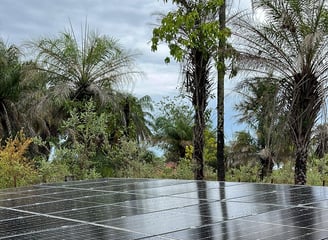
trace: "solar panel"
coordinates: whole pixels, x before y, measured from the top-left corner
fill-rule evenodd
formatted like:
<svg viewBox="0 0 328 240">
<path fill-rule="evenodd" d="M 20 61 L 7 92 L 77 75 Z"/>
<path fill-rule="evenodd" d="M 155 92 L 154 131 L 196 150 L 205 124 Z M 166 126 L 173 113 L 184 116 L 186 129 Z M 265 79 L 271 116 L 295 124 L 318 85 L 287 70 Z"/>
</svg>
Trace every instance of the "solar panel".
<svg viewBox="0 0 328 240">
<path fill-rule="evenodd" d="M 5 239 L 103 239 L 137 239 L 205 240 L 224 239 L 328 239 L 328 187 L 320 187 L 265 184 L 183 180 L 135 179 L 116 179 L 112 178 L 84 181 L 77 181 L 49 184 L 45 184 L 21 188 L 0 190 L 0 240 Z"/>
</svg>

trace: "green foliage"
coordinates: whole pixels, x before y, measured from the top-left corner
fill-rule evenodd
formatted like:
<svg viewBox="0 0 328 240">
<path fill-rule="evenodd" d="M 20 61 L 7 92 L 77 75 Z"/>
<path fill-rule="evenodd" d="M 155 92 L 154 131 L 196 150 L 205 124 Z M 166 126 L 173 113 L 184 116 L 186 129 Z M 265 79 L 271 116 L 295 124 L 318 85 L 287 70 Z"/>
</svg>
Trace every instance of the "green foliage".
<svg viewBox="0 0 328 240">
<path fill-rule="evenodd" d="M 294 181 L 294 170 L 293 165 L 294 167 L 294 162 L 292 161 L 288 161 L 290 162 L 286 162 L 282 167 L 278 169 L 273 171 L 270 177 L 267 177 L 264 181 L 269 183 L 270 182 L 278 184 L 292 184 Z"/>
<path fill-rule="evenodd" d="M 216 141 L 215 132 L 208 129 L 206 129 L 204 135 L 205 135 L 205 139 L 204 156 L 205 164 L 209 166 L 210 168 L 215 169 L 217 168 L 217 156 L 216 158 L 217 145 Z M 185 148 L 185 158 L 191 160 L 192 160 L 193 154 L 194 149 L 192 145 L 187 145 Z"/>
<path fill-rule="evenodd" d="M 1 86 L 0 91 L 0 95 L 1 101 L 4 99 L 9 99 L 15 102 L 19 98 L 21 91 L 20 91 L 22 87 L 21 70 L 22 67 L 19 58 L 20 53 L 18 48 L 14 45 L 8 46 L 2 41 L 0 41 L 0 82 Z"/>
<path fill-rule="evenodd" d="M 53 182 L 61 182 L 65 180 L 65 176 L 69 176 L 72 175 L 69 171 L 68 167 L 64 161 L 51 161 L 42 160 L 40 163 L 40 167 L 38 168 L 38 172 L 42 182 L 46 183 Z"/>
<path fill-rule="evenodd" d="M 54 164 L 49 167 L 61 167 L 70 175 L 74 176 L 74 179 L 78 180 L 83 179 L 92 179 L 94 174 L 94 169 L 92 159 L 92 155 L 87 153 L 86 147 L 80 144 L 75 144 L 73 148 L 61 147 L 56 150 L 54 160 Z M 66 176 L 67 174 L 63 175 Z"/>
<path fill-rule="evenodd" d="M 24 115 L 27 109 L 24 109 L 24 111 L 19 111 L 19 105 L 23 102 L 26 95 L 27 86 L 28 81 L 24 81 L 23 74 L 23 65 L 20 60 L 21 53 L 19 49 L 14 45 L 6 45 L 0 38 L 0 138 L 4 140 L 9 137 L 14 137 L 27 123 Z"/>
<path fill-rule="evenodd" d="M 165 178 L 184 179 L 193 179 L 194 177 L 193 169 L 194 167 L 192 163 L 189 159 L 181 159 L 178 164 L 176 168 L 173 171 L 169 172 L 166 173 Z"/>
<path fill-rule="evenodd" d="M 116 120 L 119 120 L 118 124 L 121 125 L 120 127 L 126 137 L 139 141 L 149 140 L 152 134 L 151 130 L 153 126 L 153 122 L 154 118 L 151 111 L 155 110 L 153 108 L 153 104 L 152 100 L 150 96 L 146 95 L 138 99 L 138 98 L 130 94 L 121 94 L 118 99 L 119 105 L 119 109 L 121 117 L 120 118 L 116 117 Z"/>
<path fill-rule="evenodd" d="M 219 7 L 223 4 L 223 0 L 213 0 L 183 1 L 173 1 L 171 2 L 177 5 L 177 10 L 169 12 L 167 15 L 162 18 L 160 26 L 153 29 L 152 45 L 151 47 L 152 51 L 156 51 L 160 42 L 166 42 L 170 50 L 170 54 L 176 61 L 181 62 L 185 57 L 190 49 L 197 49 L 203 52 L 203 53 L 216 52 L 219 40 L 227 38 L 230 34 L 229 28 L 221 30 L 217 17 Z M 164 62 L 169 63 L 170 62 L 170 58 L 166 57 Z"/>
<path fill-rule="evenodd" d="M 249 132 L 241 131 L 240 132 L 236 132 L 235 137 L 235 138 L 226 149 L 227 167 L 229 168 L 233 168 L 239 166 L 256 163 L 258 159 L 258 156 L 256 155 L 257 147 L 253 137 L 252 136 Z"/>
<path fill-rule="evenodd" d="M 129 161 L 128 165 L 115 172 L 115 177 L 143 178 L 154 178 L 177 179 L 194 179 L 194 174 L 193 170 L 194 166 L 189 159 L 182 158 L 177 164 L 173 166 L 165 163 L 162 159 L 155 159 L 151 162 L 140 161 L 136 160 Z M 205 166 L 205 178 L 208 180 L 216 180 L 216 175 L 212 168 Z"/>
<path fill-rule="evenodd" d="M 54 159 L 57 161 L 63 161 L 68 167 L 70 173 L 74 175 L 76 179 L 81 179 L 90 178 L 90 175 L 93 171 L 95 159 L 98 154 L 104 154 L 103 150 L 105 145 L 109 145 L 107 136 L 108 134 L 108 115 L 104 113 L 97 114 L 93 101 L 88 101 L 79 111 L 75 108 L 70 113 L 70 118 L 63 122 L 61 129 L 62 136 L 65 139 L 61 145 L 57 146 Z"/>
<path fill-rule="evenodd" d="M 49 75 L 48 84 L 50 86 L 49 90 L 53 100 L 61 104 L 68 99 L 74 101 L 88 101 L 91 97 L 95 99 L 100 103 L 109 102 L 113 91 L 113 84 L 126 80 L 130 80 L 136 73 L 134 63 L 133 54 L 129 53 L 122 49 L 116 40 L 104 35 L 100 35 L 95 31 L 91 31 L 87 25 L 80 33 L 82 37 L 80 42 L 72 28 L 61 33 L 55 38 L 43 38 L 36 42 L 32 42 L 31 46 L 38 55 L 37 58 L 38 68 Z"/>
<path fill-rule="evenodd" d="M 328 155 L 326 154 L 323 158 L 319 159 L 315 158 L 310 158 L 308 163 L 307 172 L 307 183 L 310 185 L 328 185 Z"/>
<path fill-rule="evenodd" d="M 118 144 L 110 147 L 107 152 L 108 152 L 105 158 L 105 161 L 101 162 L 101 167 L 97 167 L 102 171 L 102 176 L 111 176 L 124 175 L 126 171 L 129 172 L 127 169 L 131 168 L 130 164 L 134 165 L 133 162 L 140 162 L 144 161 L 140 158 L 145 155 L 144 154 L 145 149 L 140 147 L 136 141 L 130 141 L 126 139 L 121 139 Z M 103 171 L 107 171 L 107 175 L 105 172 Z"/>
<path fill-rule="evenodd" d="M 226 181 L 239 182 L 259 182 L 260 180 L 259 173 L 260 169 L 260 165 L 258 164 L 255 165 L 251 164 L 246 164 L 248 165 L 243 165 L 238 168 L 230 168 L 226 173 Z"/>
<path fill-rule="evenodd" d="M 192 145 L 193 123 L 193 117 L 192 108 L 184 102 L 180 97 L 171 98 L 165 97 L 159 104 L 158 110 L 160 114 L 155 120 L 155 124 L 154 131 L 155 129 L 154 140 L 165 150 L 165 154 L 167 161 L 171 161 L 176 162 L 181 158 L 185 158 L 185 152 L 186 146 Z"/>
<path fill-rule="evenodd" d="M 270 176 L 263 179 L 263 181 L 260 180 L 259 174 L 261 167 L 259 164 L 254 165 L 252 164 L 246 164 L 241 166 L 228 169 L 226 176 L 226 180 L 229 181 L 255 182 L 259 182 L 279 184 L 294 184 L 294 161 L 285 161 L 282 167 L 274 170 Z M 328 181 L 328 154 L 322 159 L 310 158 L 307 167 L 307 184 L 310 185 L 319 185 L 317 186 L 327 185 Z"/>
<path fill-rule="evenodd" d="M 214 169 L 217 169 L 217 143 L 215 134 L 216 134 L 214 130 L 211 130 L 207 128 L 204 133 L 205 137 L 204 157 L 205 164 L 209 166 Z"/>
</svg>

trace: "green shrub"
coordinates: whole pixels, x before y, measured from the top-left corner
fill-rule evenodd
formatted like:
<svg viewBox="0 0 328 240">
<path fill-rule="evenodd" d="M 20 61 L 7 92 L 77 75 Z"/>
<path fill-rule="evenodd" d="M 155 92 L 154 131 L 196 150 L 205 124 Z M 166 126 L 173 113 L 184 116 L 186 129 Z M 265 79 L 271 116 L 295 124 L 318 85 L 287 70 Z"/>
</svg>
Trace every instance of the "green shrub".
<svg viewBox="0 0 328 240">
<path fill-rule="evenodd" d="M 328 155 L 325 155 L 324 158 L 320 159 L 314 158 L 310 158 L 308 162 L 307 169 L 307 184 L 310 185 L 327 185 L 328 183 Z"/>
<path fill-rule="evenodd" d="M 61 161 L 46 161 L 44 160 L 40 162 L 39 173 L 41 179 L 43 183 L 54 182 L 61 182 L 65 180 L 65 176 L 73 175 L 69 172 L 68 166 L 63 162 Z"/>
<path fill-rule="evenodd" d="M 226 173 L 226 181 L 237 182 L 259 182 L 260 180 L 259 176 L 260 166 L 259 164 L 254 165 L 252 164 L 248 164 L 246 165 L 241 166 L 238 168 L 233 168 L 229 169 Z"/>
<path fill-rule="evenodd" d="M 276 170 L 273 170 L 272 175 L 264 179 L 264 182 L 270 183 L 281 184 L 293 184 L 294 182 L 294 162 L 292 161 L 288 161 L 290 162 L 287 162 L 280 168 Z"/>
</svg>

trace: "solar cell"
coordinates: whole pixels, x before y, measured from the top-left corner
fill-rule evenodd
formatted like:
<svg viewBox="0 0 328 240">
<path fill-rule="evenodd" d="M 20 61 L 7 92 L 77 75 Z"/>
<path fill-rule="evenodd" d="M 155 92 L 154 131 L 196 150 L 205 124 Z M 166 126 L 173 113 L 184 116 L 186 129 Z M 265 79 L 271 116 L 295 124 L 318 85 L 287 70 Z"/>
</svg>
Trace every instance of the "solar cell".
<svg viewBox="0 0 328 240">
<path fill-rule="evenodd" d="M 0 239 L 45 239 L 49 240 L 56 239 L 140 239 L 202 240 L 229 239 L 328 239 L 328 187 L 318 187 L 248 183 L 237 183 L 208 181 L 141 179 L 97 179 L 99 180 L 77 181 L 39 185 L 21 188 L 0 190 Z"/>
</svg>

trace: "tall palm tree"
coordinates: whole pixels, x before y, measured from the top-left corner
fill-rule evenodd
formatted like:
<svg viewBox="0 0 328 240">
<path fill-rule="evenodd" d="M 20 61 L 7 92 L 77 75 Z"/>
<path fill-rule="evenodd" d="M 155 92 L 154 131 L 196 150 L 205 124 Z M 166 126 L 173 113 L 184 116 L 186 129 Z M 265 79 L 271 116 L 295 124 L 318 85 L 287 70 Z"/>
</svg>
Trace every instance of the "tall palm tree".
<svg viewBox="0 0 328 240">
<path fill-rule="evenodd" d="M 10 137 L 14 137 L 22 128 L 27 137 L 41 136 L 40 131 L 42 128 L 42 134 L 46 132 L 47 128 L 36 123 L 43 123 L 42 118 L 38 116 L 34 110 L 36 109 L 34 103 L 39 92 L 40 82 L 42 84 L 36 73 L 31 74 L 30 70 L 33 64 L 30 62 L 21 62 L 20 58 L 21 54 L 20 50 L 15 45 L 7 45 L 2 41 L 0 41 L 0 139 L 5 140 Z M 33 155 L 41 153 L 47 154 L 49 153 L 48 148 L 37 146 L 33 143 L 29 149 L 29 153 Z"/>
<path fill-rule="evenodd" d="M 324 0 L 278 0 L 274 1 L 262 0 L 253 0 L 254 8 L 260 8 L 264 14 L 264 20 L 260 22 L 253 22 L 248 18 L 241 19 L 235 24 L 236 28 L 235 35 L 241 39 L 240 52 L 240 61 L 244 69 L 255 71 L 259 74 L 273 71 L 273 77 L 279 84 L 281 93 L 284 97 L 285 109 L 288 113 L 288 119 L 289 129 L 296 149 L 295 170 L 295 184 L 306 184 L 306 167 L 308 155 L 308 148 L 311 138 L 311 132 L 321 110 L 326 92 L 326 84 L 328 68 L 327 60 L 328 50 L 328 43 L 327 38 L 328 22 L 326 4 Z"/>
<path fill-rule="evenodd" d="M 217 70 L 218 74 L 217 91 L 217 181 L 225 181 L 225 164 L 224 147 L 225 143 L 224 138 L 224 82 L 226 71 L 225 61 L 226 55 L 225 57 L 226 47 L 226 39 L 222 38 L 219 42 L 219 46 L 218 47 L 221 54 L 218 55 L 218 65 Z M 223 31 L 226 29 L 226 0 L 223 0 L 223 4 L 219 7 L 219 18 L 220 30 Z"/>
<path fill-rule="evenodd" d="M 0 41 L 0 138 L 5 139 L 8 137 L 12 137 L 23 127 L 22 114 L 19 113 L 17 109 L 17 103 L 21 96 L 22 92 L 24 88 L 22 77 L 22 65 L 19 59 L 20 53 L 19 49 L 13 45 L 8 46 L 2 41 Z"/>
<path fill-rule="evenodd" d="M 128 52 L 121 48 L 117 41 L 104 35 L 100 35 L 90 30 L 86 24 L 84 31 L 81 32 L 81 40 L 79 41 L 73 29 L 60 33 L 58 37 L 53 39 L 49 38 L 45 38 L 30 44 L 30 46 L 37 54 L 37 65 L 39 70 L 47 73 L 48 79 L 47 87 L 50 93 L 48 99 L 48 103 L 57 103 L 60 107 L 66 102 L 86 102 L 91 98 L 97 102 L 99 106 L 109 102 L 115 88 L 115 84 L 124 81 L 129 81 L 139 73 L 136 71 L 134 63 L 134 54 Z"/>
</svg>

